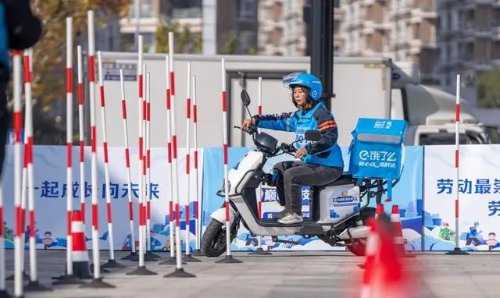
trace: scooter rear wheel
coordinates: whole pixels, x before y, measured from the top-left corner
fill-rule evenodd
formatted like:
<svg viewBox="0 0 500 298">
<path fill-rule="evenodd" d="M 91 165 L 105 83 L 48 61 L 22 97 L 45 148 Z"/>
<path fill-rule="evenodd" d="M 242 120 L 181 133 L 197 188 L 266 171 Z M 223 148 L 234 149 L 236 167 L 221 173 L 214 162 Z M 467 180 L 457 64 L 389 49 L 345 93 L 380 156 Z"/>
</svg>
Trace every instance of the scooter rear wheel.
<svg viewBox="0 0 500 298">
<path fill-rule="evenodd" d="M 365 239 L 355 239 L 350 243 L 346 245 L 346 248 L 355 255 L 358 256 L 364 256 L 365 254 L 366 247 L 366 243 Z"/>
</svg>

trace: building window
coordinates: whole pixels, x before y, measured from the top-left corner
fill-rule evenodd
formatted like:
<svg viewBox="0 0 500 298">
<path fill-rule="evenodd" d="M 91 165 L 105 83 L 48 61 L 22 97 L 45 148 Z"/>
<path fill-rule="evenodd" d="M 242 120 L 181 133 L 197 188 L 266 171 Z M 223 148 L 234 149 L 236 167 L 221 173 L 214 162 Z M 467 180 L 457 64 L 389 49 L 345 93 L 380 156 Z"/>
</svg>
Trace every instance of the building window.
<svg viewBox="0 0 500 298">
<path fill-rule="evenodd" d="M 252 20 L 256 19 L 257 11 L 257 9 L 256 2 L 252 0 L 240 0 L 239 5 L 238 14 L 238 18 L 244 20 Z"/>
<path fill-rule="evenodd" d="M 154 16 L 154 5 L 153 0 L 140 0 L 140 6 L 139 13 L 141 18 L 149 18 Z M 138 1 L 136 0 L 129 5 L 129 16 L 130 18 L 134 18 L 136 17 L 135 12 L 135 1 Z"/>
</svg>

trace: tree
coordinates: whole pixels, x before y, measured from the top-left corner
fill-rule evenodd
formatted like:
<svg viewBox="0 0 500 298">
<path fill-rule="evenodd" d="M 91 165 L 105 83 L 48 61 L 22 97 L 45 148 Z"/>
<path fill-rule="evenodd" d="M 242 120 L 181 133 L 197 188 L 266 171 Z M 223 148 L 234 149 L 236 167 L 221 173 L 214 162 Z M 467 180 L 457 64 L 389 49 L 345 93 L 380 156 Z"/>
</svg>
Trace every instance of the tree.
<svg viewBox="0 0 500 298">
<path fill-rule="evenodd" d="M 500 108 L 500 68 L 491 71 L 485 72 L 480 75 L 478 79 L 477 91 L 478 103 L 480 107 L 489 108 Z"/>
<path fill-rule="evenodd" d="M 74 41 L 79 40 L 84 48 L 87 40 L 86 34 L 87 22 L 87 10 L 96 10 L 96 28 L 106 25 L 106 19 L 110 17 L 123 16 L 128 10 L 128 0 L 33 0 L 33 10 L 41 19 L 43 23 L 43 31 L 40 41 L 33 47 L 33 95 L 37 102 L 34 108 L 34 119 L 37 123 L 49 126 L 53 123 L 52 127 L 44 127 L 38 130 L 42 133 L 49 131 L 54 132 L 58 130 L 56 124 L 43 118 L 54 113 L 53 108 L 56 101 L 65 99 L 65 38 L 66 34 L 65 19 L 69 16 L 73 17 Z M 44 143 L 44 135 L 34 135 L 38 143 Z M 49 137 L 46 142 L 54 139 Z"/>
<path fill-rule="evenodd" d="M 156 53 L 164 53 L 168 52 L 168 32 L 174 32 L 175 46 L 174 52 L 178 53 L 189 53 L 193 54 L 202 52 L 202 38 L 201 33 L 193 33 L 188 26 L 181 27 L 178 22 L 170 23 L 163 22 L 157 29 L 155 34 L 156 42 Z"/>
</svg>

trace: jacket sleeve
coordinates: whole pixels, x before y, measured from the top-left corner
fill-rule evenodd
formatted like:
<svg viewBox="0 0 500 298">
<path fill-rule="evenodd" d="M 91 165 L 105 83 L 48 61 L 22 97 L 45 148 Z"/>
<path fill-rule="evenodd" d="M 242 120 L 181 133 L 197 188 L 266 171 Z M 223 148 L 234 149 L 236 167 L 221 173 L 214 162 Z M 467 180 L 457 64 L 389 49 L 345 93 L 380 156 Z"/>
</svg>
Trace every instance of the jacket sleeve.
<svg viewBox="0 0 500 298">
<path fill-rule="evenodd" d="M 317 128 L 320 132 L 321 136 L 319 141 L 306 145 L 306 149 L 309 154 L 313 154 L 318 153 L 327 149 L 337 143 L 338 135 L 338 130 L 336 122 L 332 114 L 324 108 L 320 108 L 315 112 L 314 117 L 316 121 L 318 126 Z"/>
<path fill-rule="evenodd" d="M 257 127 L 262 128 L 277 130 L 292 132 L 296 131 L 296 120 L 293 113 L 284 113 L 280 115 L 269 115 L 255 116 L 256 124 Z"/>
<path fill-rule="evenodd" d="M 9 48 L 19 50 L 25 49 L 33 46 L 38 40 L 41 34 L 41 21 L 35 16 L 32 13 L 29 0 L 3 0 L 6 10 L 6 18 L 9 40 Z"/>
</svg>

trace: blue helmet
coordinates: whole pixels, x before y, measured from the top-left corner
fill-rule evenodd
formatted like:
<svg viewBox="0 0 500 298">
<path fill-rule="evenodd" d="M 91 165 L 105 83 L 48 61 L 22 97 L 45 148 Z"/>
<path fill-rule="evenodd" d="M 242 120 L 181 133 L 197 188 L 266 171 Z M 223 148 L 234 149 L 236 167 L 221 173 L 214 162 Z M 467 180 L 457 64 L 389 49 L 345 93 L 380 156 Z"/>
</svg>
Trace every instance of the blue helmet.
<svg viewBox="0 0 500 298">
<path fill-rule="evenodd" d="M 309 89 L 309 95 L 312 99 L 316 101 L 320 99 L 322 95 L 323 91 L 323 87 L 321 82 L 319 78 L 309 73 L 303 72 L 295 72 L 297 73 L 292 73 L 288 75 L 283 78 L 283 82 L 287 87 L 292 88 L 296 86 L 300 86 L 305 87 Z"/>
</svg>

